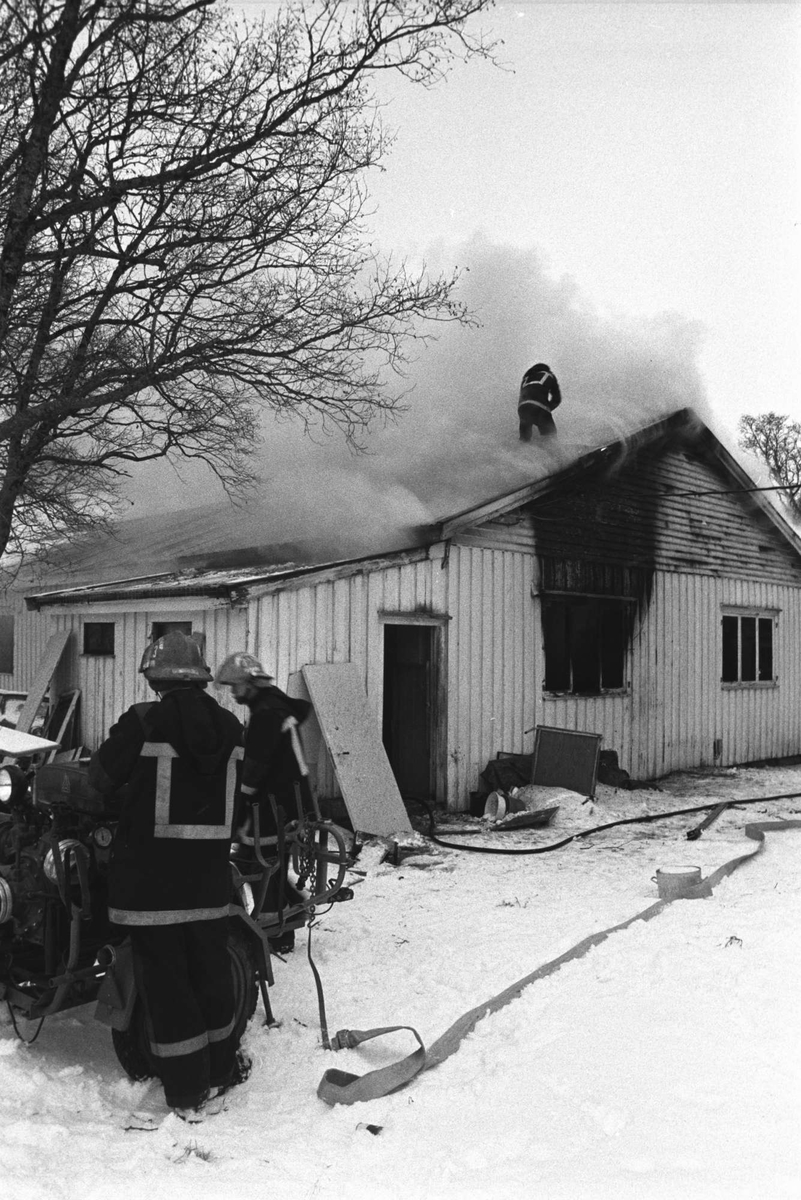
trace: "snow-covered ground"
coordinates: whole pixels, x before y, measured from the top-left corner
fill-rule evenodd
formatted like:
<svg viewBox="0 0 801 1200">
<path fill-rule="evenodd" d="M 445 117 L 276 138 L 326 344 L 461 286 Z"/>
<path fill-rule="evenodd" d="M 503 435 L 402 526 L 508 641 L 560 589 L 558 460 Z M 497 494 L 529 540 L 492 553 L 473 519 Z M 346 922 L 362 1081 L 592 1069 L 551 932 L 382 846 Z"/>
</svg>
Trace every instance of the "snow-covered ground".
<svg viewBox="0 0 801 1200">
<path fill-rule="evenodd" d="M 678 900 L 648 922 L 639 921 L 530 987 L 501 1011 L 482 1019 L 453 1056 L 390 1097 L 331 1109 L 315 1096 L 322 1073 L 332 1066 L 359 1074 L 411 1052 L 412 1035 L 394 1035 L 336 1055 L 320 1046 L 315 988 L 303 947 L 276 965 L 272 1000 L 281 1027 L 267 1031 L 259 1008 L 245 1036 L 255 1066 L 249 1081 L 231 1094 L 228 1111 L 192 1128 L 167 1115 L 156 1132 L 125 1132 L 122 1117 L 160 1094 L 155 1084 L 129 1082 L 115 1060 L 107 1029 L 93 1021 L 91 1007 L 50 1018 L 31 1047 L 16 1039 L 4 1006 L 0 1018 L 0 1195 L 11 1200 L 97 1200 L 270 1198 L 293 1200 L 537 1197 L 547 1200 L 770 1200 L 801 1197 L 801 829 L 769 834 L 763 850 L 720 883 L 710 900 Z M 658 898 L 652 877 L 658 867 L 699 864 L 705 874 L 754 846 L 741 833 L 746 822 L 799 817 L 801 799 L 731 809 L 695 843 L 684 836 L 705 814 L 612 829 L 540 856 L 494 856 L 440 849 L 390 865 L 380 863 L 381 846 L 366 845 L 353 902 L 335 905 L 318 920 L 312 949 L 324 980 L 330 1030 L 412 1024 L 429 1045 L 465 1012 L 587 937 L 644 910 Z M 801 767 L 676 775 L 655 791 L 617 792 L 601 787 L 594 805 L 566 802 L 549 829 L 494 834 L 487 844 L 534 846 L 611 819 L 720 800 L 801 791 Z"/>
</svg>

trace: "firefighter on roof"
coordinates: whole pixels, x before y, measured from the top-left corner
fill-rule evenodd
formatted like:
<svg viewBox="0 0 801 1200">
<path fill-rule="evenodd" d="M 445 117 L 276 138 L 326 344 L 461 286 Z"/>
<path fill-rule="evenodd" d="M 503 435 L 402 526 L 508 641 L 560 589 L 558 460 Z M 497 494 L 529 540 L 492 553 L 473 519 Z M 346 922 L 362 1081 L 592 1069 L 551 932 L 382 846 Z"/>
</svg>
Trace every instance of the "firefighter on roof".
<svg viewBox="0 0 801 1200">
<path fill-rule="evenodd" d="M 146 1011 L 151 1049 L 169 1106 L 183 1119 L 196 1120 L 220 1107 L 222 1093 L 245 1076 L 247 1066 L 234 1041 L 234 988 L 227 946 L 228 914 L 231 886 L 229 859 L 238 761 L 242 754 L 242 727 L 237 718 L 204 692 L 212 677 L 196 641 L 183 633 L 172 632 L 147 646 L 139 667 L 158 698 L 129 708 L 112 728 L 90 763 L 90 780 L 119 814 L 109 880 L 109 916 L 130 933 L 137 981 Z"/>
<path fill-rule="evenodd" d="M 298 817 L 298 794 L 303 806 L 306 770 L 296 727 L 308 716 L 311 706 L 307 701 L 291 698 L 277 687 L 258 659 L 245 652 L 237 652 L 227 657 L 217 670 L 215 683 L 229 687 L 234 698 L 250 710 L 245 737 L 241 787 L 244 810 L 238 818 L 239 861 L 245 865 L 253 853 L 254 835 L 252 816 L 245 805 L 258 803 L 260 842 L 271 853 L 275 853 L 280 828 Z M 302 902 L 303 897 L 287 880 L 288 857 L 285 853 L 278 873 L 271 879 L 267 894 L 267 907 L 281 913 L 286 906 Z M 272 948 L 280 954 L 294 947 L 294 932 L 290 930 L 270 940 Z"/>
<path fill-rule="evenodd" d="M 519 434 L 521 440 L 530 441 L 532 437 L 532 431 L 535 426 L 542 437 L 556 435 L 556 428 L 552 414 L 561 402 L 561 393 L 555 375 L 545 363 L 537 363 L 526 371 L 522 380 L 518 402 Z"/>
</svg>

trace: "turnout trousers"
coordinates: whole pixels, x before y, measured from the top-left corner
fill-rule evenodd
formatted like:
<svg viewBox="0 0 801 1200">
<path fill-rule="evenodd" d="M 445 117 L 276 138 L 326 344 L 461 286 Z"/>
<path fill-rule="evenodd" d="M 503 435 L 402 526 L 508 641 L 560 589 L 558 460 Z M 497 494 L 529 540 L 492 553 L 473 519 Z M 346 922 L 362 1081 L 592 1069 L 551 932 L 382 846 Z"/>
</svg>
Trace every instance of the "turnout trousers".
<svg viewBox="0 0 801 1200">
<path fill-rule="evenodd" d="M 211 1088 L 228 1086 L 234 1074 L 236 1057 L 234 985 L 230 958 L 227 950 L 228 922 L 226 917 L 170 925 L 130 926 L 137 985 L 144 1004 L 150 1047 L 169 1107 L 179 1108 L 197 1107 Z"/>
<path fill-rule="evenodd" d="M 555 422 L 550 412 L 544 408 L 531 403 L 521 405 L 518 409 L 519 423 L 519 436 L 521 440 L 528 441 L 532 440 L 532 431 L 535 427 L 542 436 L 552 436 L 556 434 L 556 427 Z"/>
</svg>

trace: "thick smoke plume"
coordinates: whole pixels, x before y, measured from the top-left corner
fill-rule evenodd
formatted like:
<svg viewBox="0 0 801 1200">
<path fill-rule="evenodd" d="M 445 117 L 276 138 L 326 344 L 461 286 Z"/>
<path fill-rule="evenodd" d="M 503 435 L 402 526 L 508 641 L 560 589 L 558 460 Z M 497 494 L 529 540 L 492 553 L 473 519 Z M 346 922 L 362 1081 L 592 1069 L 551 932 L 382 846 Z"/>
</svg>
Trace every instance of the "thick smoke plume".
<svg viewBox="0 0 801 1200">
<path fill-rule="evenodd" d="M 439 326 L 436 340 L 418 349 L 410 374 L 411 391 L 396 419 L 370 433 L 363 453 L 353 453 L 340 434 L 304 433 L 302 422 L 266 420 L 257 459 L 262 484 L 247 507 L 230 515 L 228 545 L 259 547 L 276 561 L 347 557 L 408 544 L 408 530 L 555 472 L 581 453 L 631 433 L 677 409 L 690 405 L 708 420 L 697 360 L 702 332 L 698 325 L 674 314 L 646 320 L 605 317 L 592 310 L 571 280 L 549 276 L 538 253 L 493 244 L 477 236 L 454 259 L 464 267 L 460 295 L 479 323 L 479 327 Z M 563 401 L 555 415 L 558 438 L 519 442 L 516 405 L 521 376 L 536 361 L 548 362 L 560 382 Z M 206 478 L 161 473 L 160 508 L 172 509 L 219 503 L 219 493 Z M 133 516 L 153 511 L 153 473 L 149 469 L 132 483 Z"/>
</svg>

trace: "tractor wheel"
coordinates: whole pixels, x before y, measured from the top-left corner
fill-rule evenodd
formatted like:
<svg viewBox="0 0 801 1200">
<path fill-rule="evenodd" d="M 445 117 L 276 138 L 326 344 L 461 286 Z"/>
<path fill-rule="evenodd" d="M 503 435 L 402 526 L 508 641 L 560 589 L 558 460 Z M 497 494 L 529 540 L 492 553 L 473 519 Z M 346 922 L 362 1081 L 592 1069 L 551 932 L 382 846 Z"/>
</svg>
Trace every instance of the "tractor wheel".
<svg viewBox="0 0 801 1200">
<path fill-rule="evenodd" d="M 257 970 L 255 953 L 251 942 L 235 921 L 230 921 L 228 928 L 228 949 L 231 965 L 234 988 L 235 1040 L 237 1044 L 255 1010 L 258 998 Z M 127 1075 L 135 1081 L 151 1078 L 158 1074 L 153 1056 L 150 1050 L 145 1010 L 142 1001 L 139 996 L 134 1005 L 130 1024 L 126 1030 L 112 1029 L 112 1039 L 115 1052 L 120 1063 Z"/>
</svg>

